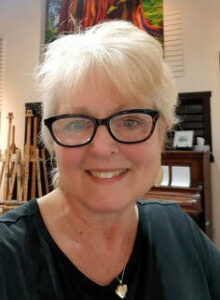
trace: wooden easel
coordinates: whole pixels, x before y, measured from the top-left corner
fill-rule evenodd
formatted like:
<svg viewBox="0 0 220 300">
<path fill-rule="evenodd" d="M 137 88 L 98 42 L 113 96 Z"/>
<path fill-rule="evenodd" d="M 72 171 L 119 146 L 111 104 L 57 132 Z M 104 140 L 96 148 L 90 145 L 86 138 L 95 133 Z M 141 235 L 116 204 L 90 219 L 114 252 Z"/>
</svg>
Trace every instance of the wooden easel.
<svg viewBox="0 0 220 300">
<path fill-rule="evenodd" d="M 8 117 L 7 117 L 9 121 L 8 126 L 8 127 L 7 146 L 5 154 L 4 172 L 4 179 L 3 194 L 3 198 L 6 199 L 7 199 L 8 194 L 9 190 L 9 186 L 10 172 L 10 162 L 11 154 L 10 150 L 11 134 L 12 121 L 13 117 L 13 113 L 11 112 L 9 112 Z"/>
<path fill-rule="evenodd" d="M 46 158 L 45 149 L 39 149 L 37 143 L 37 132 L 38 120 L 31 110 L 27 110 L 26 115 L 26 138 L 24 152 L 17 148 L 15 144 L 15 126 L 12 126 L 13 113 L 8 113 L 8 126 L 7 147 L 3 156 L 0 149 L 0 187 L 3 187 L 3 200 L 12 206 L 15 204 L 15 200 L 21 203 L 35 197 L 40 197 L 44 194 L 49 192 L 49 184 L 46 163 Z"/>
<path fill-rule="evenodd" d="M 33 114 L 31 110 L 27 110 L 26 114 L 27 122 L 27 133 L 25 146 L 24 155 L 24 185 L 23 194 L 23 198 L 26 202 L 28 199 L 28 192 L 29 174 L 29 170 L 30 156 L 30 152 L 31 134 L 31 119 L 33 116 Z"/>
</svg>

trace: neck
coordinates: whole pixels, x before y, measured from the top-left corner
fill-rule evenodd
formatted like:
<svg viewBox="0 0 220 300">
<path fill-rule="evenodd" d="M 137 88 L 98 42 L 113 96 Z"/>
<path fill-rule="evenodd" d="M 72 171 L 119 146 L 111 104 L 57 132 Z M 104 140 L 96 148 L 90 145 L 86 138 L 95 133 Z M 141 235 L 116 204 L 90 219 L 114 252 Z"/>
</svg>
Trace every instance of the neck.
<svg viewBox="0 0 220 300">
<path fill-rule="evenodd" d="M 131 205 L 116 213 L 107 213 L 103 214 L 99 213 L 95 213 L 87 210 L 82 206 L 81 206 L 79 201 L 73 201 L 64 196 L 63 193 L 58 190 L 54 190 L 53 192 L 40 199 L 41 209 L 43 205 L 46 209 L 41 211 L 48 221 L 48 217 L 51 224 L 59 224 L 59 228 L 61 229 L 62 235 L 69 239 L 79 247 L 83 245 L 87 245 L 94 248 L 96 244 L 100 246 L 101 251 L 109 252 L 110 250 L 114 253 L 120 252 L 124 254 L 127 250 L 129 245 L 130 250 L 132 250 L 136 235 L 138 224 L 138 210 L 135 204 Z M 129 252 L 128 257 L 131 251 L 127 251 Z"/>
<path fill-rule="evenodd" d="M 90 278 L 99 283 L 106 284 L 110 282 L 123 270 L 131 255 L 133 248 L 137 231 L 138 223 L 138 210 L 135 204 L 131 205 L 117 213 L 101 214 L 88 211 L 79 205 L 75 205 L 75 201 L 70 201 L 58 190 L 54 191 L 39 200 L 41 212 L 47 225 L 54 235 L 55 241 L 62 239 L 60 244 L 63 245 L 69 258 Z M 91 269 L 95 268 L 91 273 Z"/>
<path fill-rule="evenodd" d="M 80 200 L 74 200 L 67 195 L 57 189 L 54 196 L 59 200 L 57 202 L 60 207 L 61 218 L 67 222 L 72 232 L 75 227 L 80 233 L 84 232 L 84 233 L 88 232 L 90 236 L 93 232 L 98 238 L 104 238 L 108 239 L 114 236 L 127 234 L 131 231 L 131 227 L 136 229 L 138 221 L 138 212 L 135 203 L 129 204 L 127 207 L 115 212 L 104 213 L 102 212 L 95 212 L 82 205 Z"/>
</svg>

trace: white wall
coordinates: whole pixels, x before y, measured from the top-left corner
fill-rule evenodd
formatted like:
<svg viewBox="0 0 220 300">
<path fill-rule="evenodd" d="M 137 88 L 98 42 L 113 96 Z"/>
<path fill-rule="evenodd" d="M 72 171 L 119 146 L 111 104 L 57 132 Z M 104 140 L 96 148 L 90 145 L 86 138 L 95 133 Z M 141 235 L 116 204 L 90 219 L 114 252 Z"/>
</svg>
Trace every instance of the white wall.
<svg viewBox="0 0 220 300">
<path fill-rule="evenodd" d="M 219 197 L 220 193 L 220 136 L 219 132 L 220 124 L 220 66 L 219 62 L 220 42 L 220 0 L 214 0 L 210 1 L 204 0 L 164 0 L 164 14 L 176 11 L 182 11 L 183 19 L 184 58 L 184 76 L 177 79 L 177 83 L 179 92 L 206 91 L 210 90 L 212 92 L 211 107 L 212 128 L 213 150 L 215 161 L 212 165 L 212 184 L 214 231 L 214 241 L 220 249 L 220 201 Z"/>
<path fill-rule="evenodd" d="M 43 30 L 42 31 L 44 19 L 43 16 L 44 4 L 44 0 L 4 0 L 0 2 L 0 37 L 4 39 L 6 48 L 3 96 L 2 109 L 2 114 L 0 142 L 0 149 L 4 149 L 6 144 L 7 129 L 8 125 L 6 119 L 8 112 L 14 112 L 14 118 L 13 123 L 16 127 L 16 142 L 18 147 L 23 147 L 24 139 L 23 135 L 24 129 L 24 120 L 25 102 L 30 102 L 37 101 L 34 90 L 33 76 L 32 76 L 34 68 L 39 64 L 40 52 L 40 46 Z"/>
</svg>

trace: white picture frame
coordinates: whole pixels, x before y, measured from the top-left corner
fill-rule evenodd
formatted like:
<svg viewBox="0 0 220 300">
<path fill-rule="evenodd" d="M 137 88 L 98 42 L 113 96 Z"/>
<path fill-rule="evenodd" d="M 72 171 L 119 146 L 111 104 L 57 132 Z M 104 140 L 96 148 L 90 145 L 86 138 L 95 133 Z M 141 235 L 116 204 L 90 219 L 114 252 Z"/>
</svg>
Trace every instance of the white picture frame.
<svg viewBox="0 0 220 300">
<path fill-rule="evenodd" d="M 189 149 L 193 147 L 193 143 L 194 131 L 190 130 L 187 130 L 183 131 L 175 131 L 173 145 L 174 148 L 189 148 Z"/>
</svg>

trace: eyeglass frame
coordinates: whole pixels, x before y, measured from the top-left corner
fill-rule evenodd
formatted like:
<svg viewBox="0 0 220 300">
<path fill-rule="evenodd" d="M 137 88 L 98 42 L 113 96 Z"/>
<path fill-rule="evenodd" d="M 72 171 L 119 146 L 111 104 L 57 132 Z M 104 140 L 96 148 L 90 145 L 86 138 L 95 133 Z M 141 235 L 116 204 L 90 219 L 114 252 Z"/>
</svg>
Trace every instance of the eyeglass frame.
<svg viewBox="0 0 220 300">
<path fill-rule="evenodd" d="M 149 139 L 152 135 L 155 129 L 156 124 L 159 118 L 159 112 L 151 109 L 133 109 L 129 110 L 126 110 L 115 113 L 105 118 L 99 119 L 93 117 L 88 115 L 82 114 L 63 114 L 55 116 L 54 116 L 44 119 L 44 124 L 48 129 L 54 141 L 59 145 L 65 147 L 72 148 L 84 146 L 92 142 L 99 126 L 104 125 L 107 129 L 111 137 L 116 141 L 120 143 L 127 144 L 135 144 L 143 142 Z M 150 132 L 147 137 L 141 140 L 135 141 L 123 141 L 119 139 L 113 134 L 111 129 L 110 124 L 111 119 L 120 115 L 128 114 L 132 114 L 133 113 L 141 113 L 146 114 L 152 117 L 152 127 Z M 92 134 L 89 140 L 84 143 L 75 145 L 66 145 L 61 143 L 56 137 L 53 131 L 53 130 L 52 126 L 54 122 L 58 120 L 68 118 L 72 118 L 70 117 L 75 117 L 88 119 L 92 121 L 94 125 L 94 129 Z"/>
</svg>

